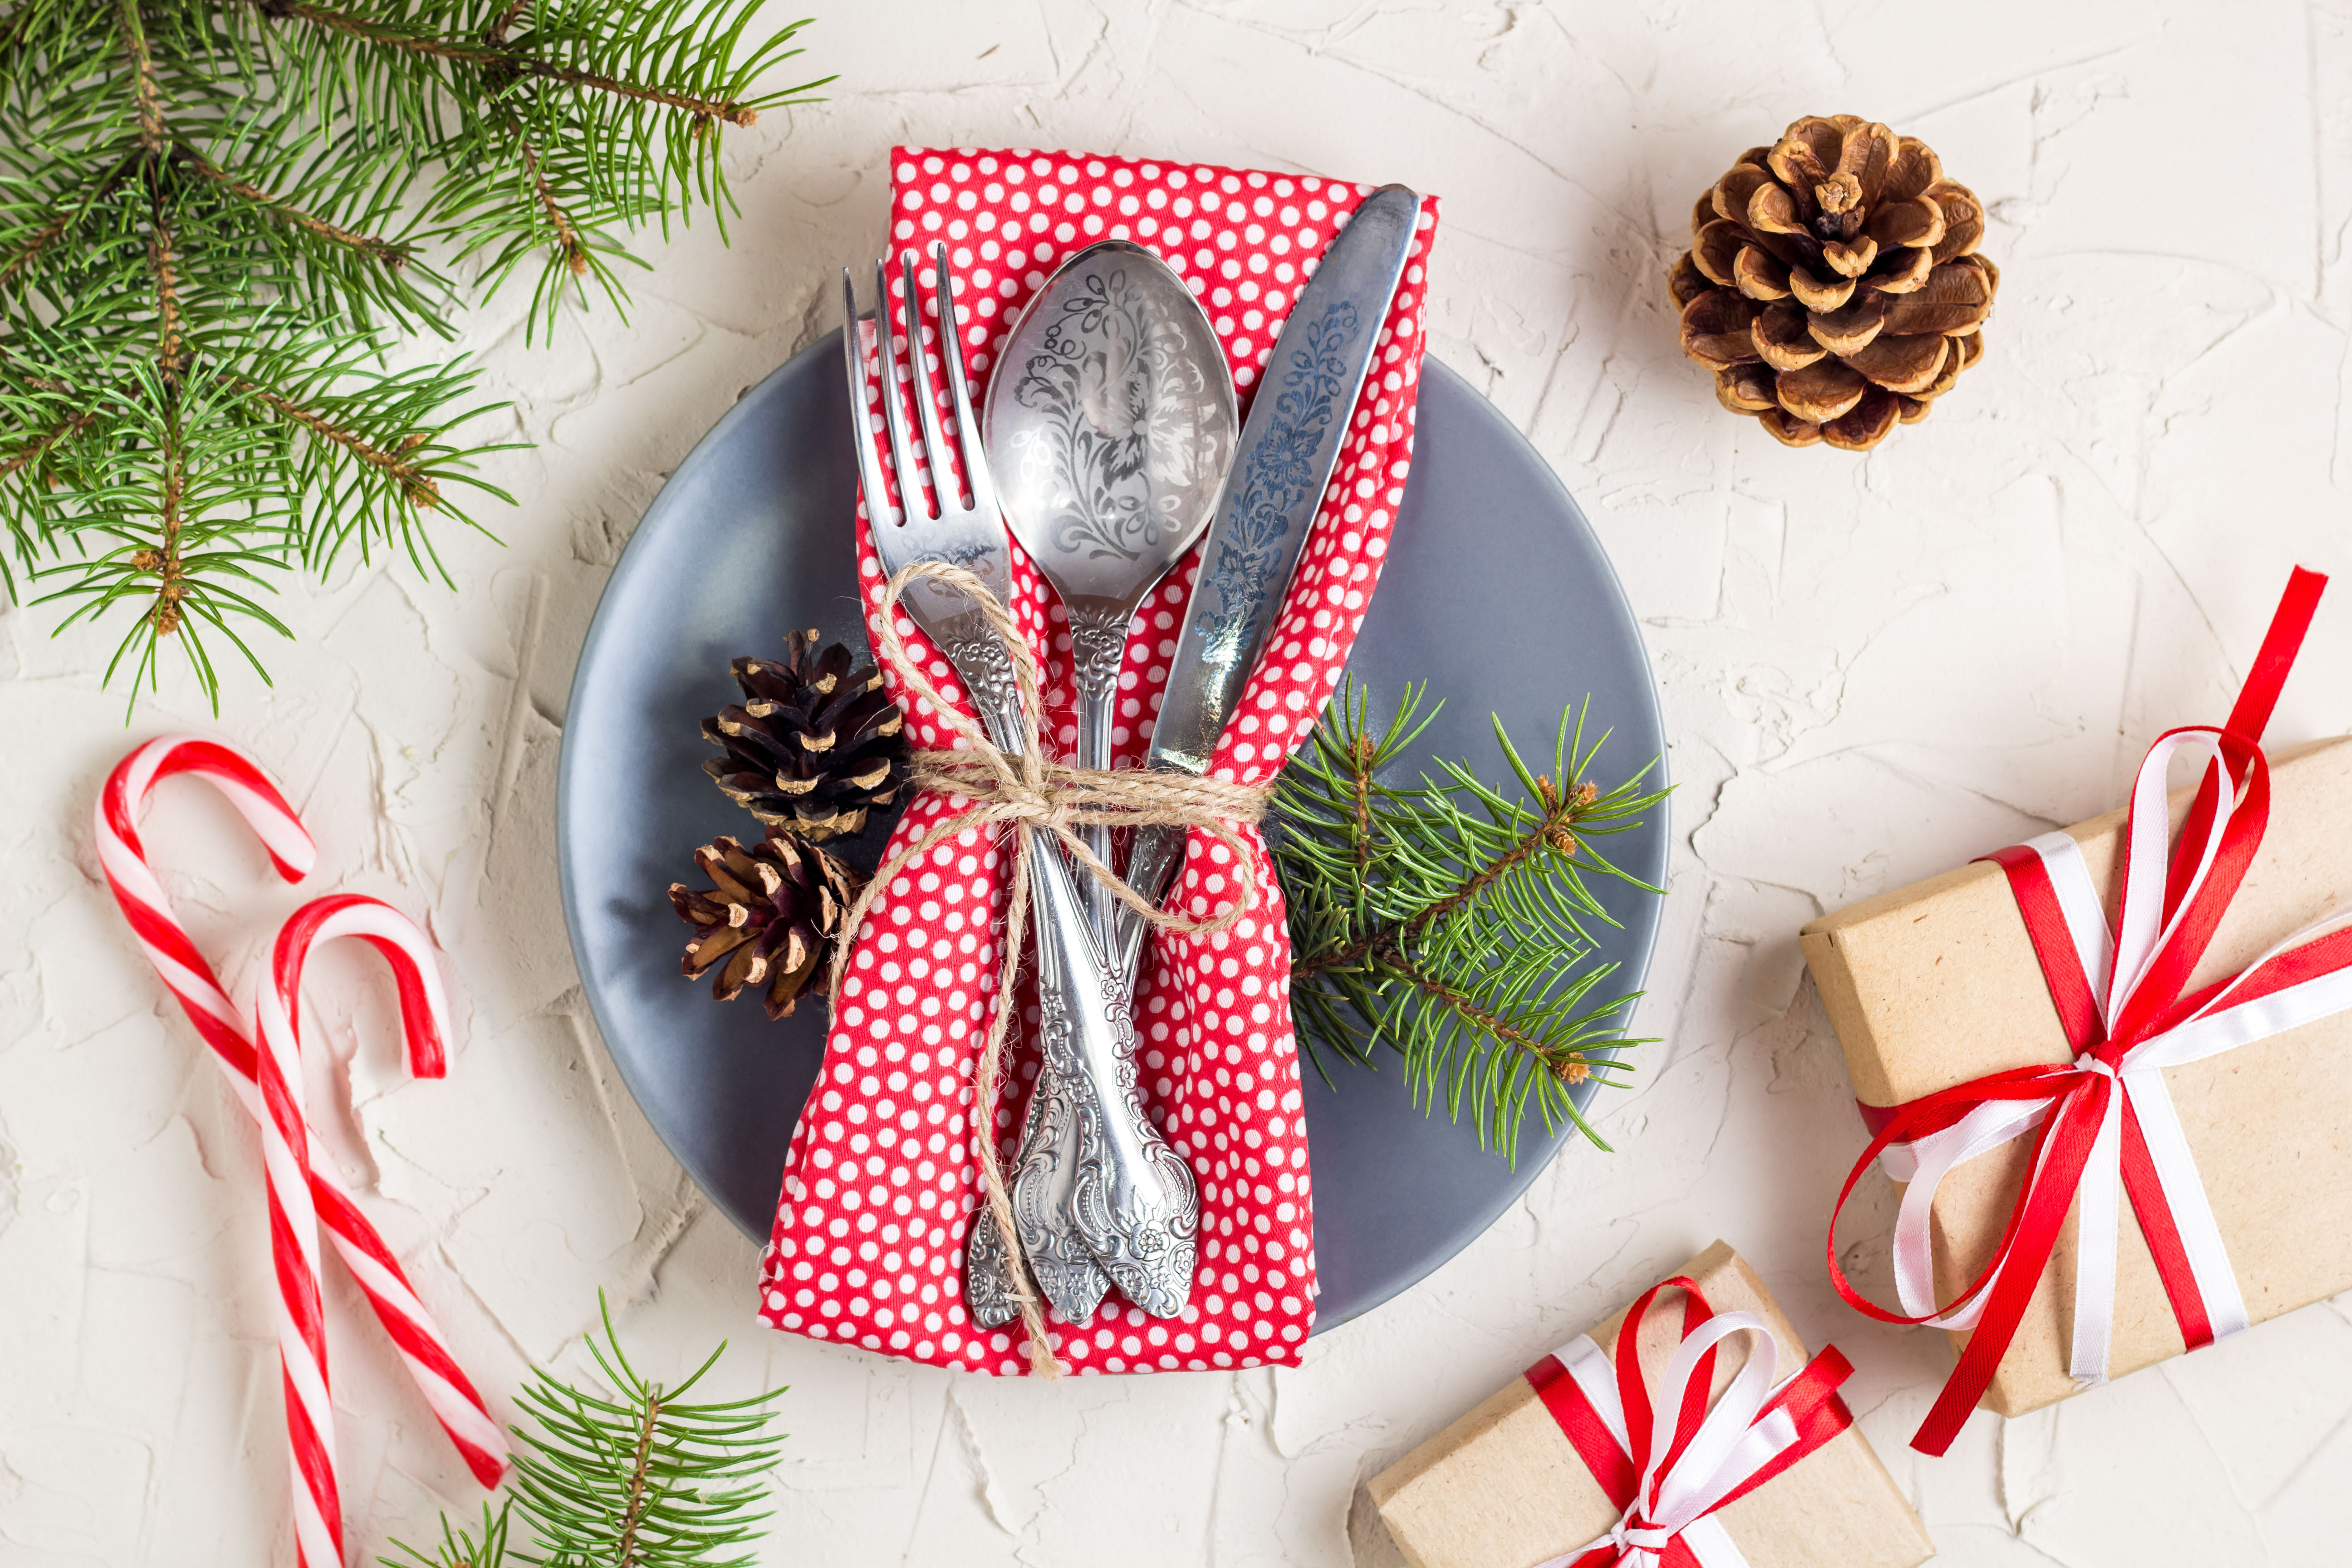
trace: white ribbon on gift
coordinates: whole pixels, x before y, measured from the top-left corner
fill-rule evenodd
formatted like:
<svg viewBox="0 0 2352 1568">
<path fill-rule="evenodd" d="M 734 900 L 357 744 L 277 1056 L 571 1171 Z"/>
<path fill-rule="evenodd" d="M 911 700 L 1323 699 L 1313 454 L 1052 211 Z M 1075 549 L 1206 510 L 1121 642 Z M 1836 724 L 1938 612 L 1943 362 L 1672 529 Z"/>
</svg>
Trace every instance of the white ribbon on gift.
<svg viewBox="0 0 2352 1568">
<path fill-rule="evenodd" d="M 2081 1388 L 2107 1381 L 2119 1233 L 2123 1118 L 2126 1100 L 2136 1111 L 2215 1339 L 2225 1338 L 2249 1327 L 2248 1314 L 2204 1187 L 2163 1077 L 2163 1069 L 2207 1058 L 2352 1007 L 2352 969 L 2323 975 L 2233 1007 L 2222 1005 L 2234 989 L 2273 960 L 2343 921 L 2352 909 L 2340 909 L 2273 946 L 2188 1020 L 2130 1048 L 2116 1066 L 2081 1058 L 2079 1068 L 2116 1079 L 2078 1189 L 2076 1270 L 2070 1373 Z M 2205 731 L 2182 731 L 2152 746 L 2135 783 L 2124 895 L 2114 934 L 2076 841 L 2065 833 L 2044 834 L 2026 842 L 2047 873 L 2104 1025 L 2120 1013 L 2212 869 L 2231 817 L 2244 804 L 2242 792 L 2213 815 L 2192 880 L 2169 925 L 2161 921 L 2167 872 L 2168 766 L 2181 747 L 2196 744 L 2218 759 L 2218 745 Z M 1988 1101 L 1948 1128 L 1882 1152 L 1882 1169 L 1906 1186 L 1895 1232 L 1893 1269 L 1905 1312 L 1939 1328 L 1972 1329 L 1999 1280 L 1998 1270 L 1977 1293 L 1937 1313 L 1928 1226 L 1934 1194 L 1945 1175 L 2037 1127 L 2061 1102 L 2056 1096 L 2037 1101 Z"/>
<path fill-rule="evenodd" d="M 1798 1426 L 1784 1407 L 1757 1419 L 1774 1392 L 1778 1345 L 1769 1327 L 1751 1312 L 1727 1311 L 1711 1317 L 1679 1343 L 1656 1394 L 1652 1452 L 1631 1502 L 1612 1531 L 1573 1551 L 1550 1558 L 1538 1568 L 1564 1568 L 1598 1549 L 1613 1548 L 1624 1568 L 1651 1568 L 1677 1535 L 1705 1568 L 1748 1568 L 1748 1563 L 1711 1513 L 1727 1497 L 1800 1440 Z M 1675 1462 L 1661 1473 L 1686 1391 L 1706 1352 L 1737 1332 L 1754 1336 L 1748 1358 Z M 1631 1442 L 1613 1364 L 1591 1338 L 1581 1334 L 1554 1353 L 1631 1463 Z"/>
</svg>

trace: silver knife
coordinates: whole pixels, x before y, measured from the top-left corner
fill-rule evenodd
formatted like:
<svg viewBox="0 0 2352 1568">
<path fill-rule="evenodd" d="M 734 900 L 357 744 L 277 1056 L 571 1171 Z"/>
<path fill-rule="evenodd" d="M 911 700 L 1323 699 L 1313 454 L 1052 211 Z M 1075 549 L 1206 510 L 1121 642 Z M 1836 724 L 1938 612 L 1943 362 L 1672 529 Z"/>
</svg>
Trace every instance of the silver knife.
<svg viewBox="0 0 2352 1568">
<path fill-rule="evenodd" d="M 1367 197 L 1330 245 L 1286 320 L 1249 412 L 1220 510 L 1202 544 L 1201 562 L 1145 766 L 1202 774 L 1276 618 L 1318 511 L 1415 233 L 1420 197 L 1402 185 L 1387 185 Z M 1126 880 L 1155 906 L 1163 900 L 1182 860 L 1186 836 L 1181 826 L 1136 829 Z M 1121 905 L 1113 964 L 1131 973 L 1148 923 Z"/>
</svg>

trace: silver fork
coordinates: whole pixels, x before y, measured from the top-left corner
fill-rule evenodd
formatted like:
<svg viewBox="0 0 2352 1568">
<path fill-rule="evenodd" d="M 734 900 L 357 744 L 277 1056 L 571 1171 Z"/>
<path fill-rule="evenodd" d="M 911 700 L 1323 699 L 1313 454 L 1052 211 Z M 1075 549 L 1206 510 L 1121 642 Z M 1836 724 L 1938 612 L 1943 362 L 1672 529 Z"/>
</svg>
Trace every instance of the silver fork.
<svg viewBox="0 0 2352 1568">
<path fill-rule="evenodd" d="M 1012 1194 L 1016 1226 L 1047 1300 L 1072 1323 L 1091 1317 L 1109 1281 L 1152 1317 L 1179 1316 L 1190 1293 L 1196 1247 L 1197 1197 L 1190 1168 L 1153 1127 L 1142 1104 L 1128 984 L 1097 948 L 1076 877 L 1057 841 L 1045 837 L 1029 859 L 1045 1070 L 1075 1089 L 1066 1098 L 1033 1094 L 1025 1133 L 1061 1142 L 1055 1118 L 1076 1118 L 1076 1164 L 1065 1205 L 1052 1168 L 1023 1172 Z M 1010 544 L 997 505 L 961 361 L 960 321 L 943 246 L 935 248 L 936 314 L 969 501 L 958 492 L 930 392 L 915 254 L 902 255 L 909 382 L 939 505 L 935 517 L 925 502 L 922 474 L 899 403 L 899 363 L 889 320 L 887 261 L 877 262 L 877 334 L 883 377 L 880 398 L 901 509 L 894 519 L 866 415 L 872 396 L 851 275 L 844 269 L 845 350 L 857 457 L 876 551 L 888 574 L 926 559 L 961 564 L 1001 601 L 1010 603 Z M 953 587 L 919 581 L 899 601 L 956 668 L 993 744 L 1011 752 L 1023 745 L 1024 728 L 1011 657 L 971 599 Z M 1010 1265 L 994 1226 L 976 1212 L 967 1243 L 965 1300 L 976 1322 L 994 1327 L 1019 1314 Z"/>
</svg>

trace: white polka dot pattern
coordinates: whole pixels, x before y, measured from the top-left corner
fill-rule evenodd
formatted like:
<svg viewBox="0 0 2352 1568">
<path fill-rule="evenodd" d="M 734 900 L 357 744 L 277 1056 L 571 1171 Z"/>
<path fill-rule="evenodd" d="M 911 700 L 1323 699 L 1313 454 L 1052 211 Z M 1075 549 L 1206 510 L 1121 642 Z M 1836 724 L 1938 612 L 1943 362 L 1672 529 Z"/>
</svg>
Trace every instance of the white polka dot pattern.
<svg viewBox="0 0 2352 1568">
<path fill-rule="evenodd" d="M 898 875 L 856 935 L 820 1074 L 794 1132 L 761 1288 L 760 1315 L 773 1327 L 940 1365 L 1012 1376 L 1029 1372 L 1019 1329 L 978 1330 L 961 1301 L 961 1253 L 979 1193 L 970 1127 L 973 1064 L 992 1012 L 1009 855 L 969 831 Z M 1311 1180 L 1287 992 L 1289 947 L 1278 888 L 1255 834 L 1247 833 L 1264 904 L 1228 933 L 1155 942 L 1139 984 L 1140 1069 L 1154 1119 L 1193 1167 L 1202 1200 L 1199 1272 L 1181 1320 L 1156 1322 L 1114 1294 L 1086 1325 L 1052 1322 L 1056 1360 L 1078 1373 L 1226 1368 L 1297 1361 L 1315 1313 Z M 893 250 L 921 253 L 944 241 L 966 323 L 964 360 L 978 387 L 1017 313 L 1064 257 L 1099 237 L 1126 238 L 1160 253 L 1199 296 L 1224 348 L 1244 403 L 1313 263 L 1371 188 L 1300 176 L 1070 154 L 898 149 L 893 153 Z M 1218 777 L 1252 784 L 1271 778 L 1332 694 L 1378 577 L 1410 461 L 1424 312 L 1423 266 L 1438 213 L 1430 197 L 1318 519 L 1275 630 L 1212 764 Z M 1154 595 L 1131 626 L 1113 741 L 1119 766 L 1138 764 L 1148 746 L 1196 562 L 1187 561 Z M 1016 547 L 1013 612 L 1045 670 L 1047 744 L 1067 756 L 1076 741 L 1070 646 L 1064 612 Z M 1244 882 L 1229 848 L 1195 834 L 1176 897 L 1197 918 L 1228 909 Z M 1027 1038 L 1009 1057 L 996 1132 L 1008 1162 L 1037 1055 Z M 891 841 L 894 850 L 966 803 L 926 795 L 912 805 Z M 956 744 L 938 713 L 901 694 L 918 748 Z M 952 668 L 908 621 L 899 630 L 950 699 L 961 700 Z M 870 624 L 883 579 L 860 510 L 857 544 Z M 931 394 L 946 415 L 934 321 L 924 326 Z M 1016 1004 L 1034 1025 L 1035 1006 L 1025 980 Z"/>
</svg>

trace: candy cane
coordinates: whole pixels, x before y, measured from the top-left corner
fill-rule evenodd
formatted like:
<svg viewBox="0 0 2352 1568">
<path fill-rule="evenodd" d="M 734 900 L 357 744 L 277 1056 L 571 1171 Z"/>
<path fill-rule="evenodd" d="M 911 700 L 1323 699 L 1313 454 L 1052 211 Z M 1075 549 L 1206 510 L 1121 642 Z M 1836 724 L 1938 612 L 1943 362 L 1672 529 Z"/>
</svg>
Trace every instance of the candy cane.
<svg viewBox="0 0 2352 1568">
<path fill-rule="evenodd" d="M 439 1077 L 445 1069 L 447 1011 L 427 940 L 407 918 L 377 900 L 346 893 L 313 900 L 289 919 L 278 932 L 268 979 L 257 988 L 254 1033 L 259 1045 L 258 1082 L 267 1113 L 261 1122 L 268 1187 L 272 1244 L 279 1283 L 278 1323 L 294 1473 L 297 1538 L 304 1568 L 340 1568 L 342 1561 L 340 1504 L 320 1275 L 317 1211 L 308 1173 L 311 1167 L 300 1060 L 299 1006 L 304 965 L 317 946 L 346 936 L 369 942 L 390 963 L 397 978 L 409 1067 L 416 1077 Z M 426 1396 L 462 1449 L 467 1445 L 453 1424 L 476 1411 L 404 1342 L 400 1346 Z M 362 1274 L 361 1282 L 383 1310 L 379 1283 Z M 402 1280 L 400 1307 L 422 1310 Z"/>
<path fill-rule="evenodd" d="M 128 755 L 110 775 L 96 811 L 96 836 L 102 869 L 127 920 L 153 965 L 214 1054 L 231 1088 L 264 1130 L 266 1153 L 277 1119 L 260 1084 L 261 1055 L 212 969 L 192 942 L 149 865 L 137 824 L 154 786 L 180 773 L 202 776 L 235 805 L 259 837 L 280 877 L 291 883 L 306 876 L 316 858 L 311 839 L 278 790 L 251 758 L 223 743 L 184 735 L 153 740 Z M 300 1158 L 284 1173 L 270 1172 L 274 1240 L 280 1210 L 315 1214 L 403 1356 L 418 1387 L 477 1479 L 495 1487 L 505 1474 L 505 1437 L 385 1242 L 332 1174 L 312 1158 L 306 1131 L 298 1142 L 278 1131 L 285 1156 Z M 420 1078 L 444 1076 L 446 1008 L 436 973 L 422 945 L 373 928 L 364 933 L 399 949 L 409 962 L 395 960 L 412 1071 Z M 317 1279 L 315 1228 L 310 1228 L 310 1299 L 315 1315 Z M 289 1256 L 282 1247 L 277 1252 L 283 1297 Z M 289 931 L 321 905 L 312 904 L 289 922 Z M 309 1490 L 306 1476 L 297 1485 L 298 1499 Z M 331 1424 L 319 1423 L 331 1446 Z"/>
</svg>

